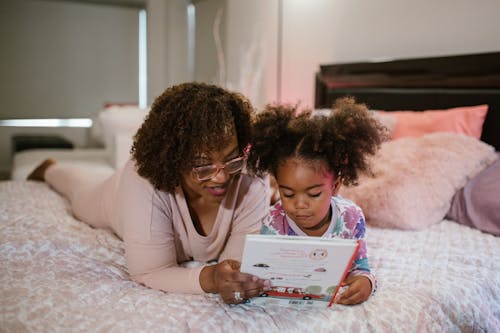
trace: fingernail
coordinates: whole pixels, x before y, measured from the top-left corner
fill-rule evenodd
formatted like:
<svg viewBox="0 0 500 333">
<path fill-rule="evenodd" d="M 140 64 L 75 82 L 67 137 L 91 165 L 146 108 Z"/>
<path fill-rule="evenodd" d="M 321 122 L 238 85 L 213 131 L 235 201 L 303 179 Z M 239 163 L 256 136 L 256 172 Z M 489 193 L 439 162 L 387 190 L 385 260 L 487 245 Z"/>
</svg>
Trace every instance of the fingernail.
<svg viewBox="0 0 500 333">
<path fill-rule="evenodd" d="M 252 281 L 254 282 L 256 282 L 260 279 L 256 276 L 252 276 Z"/>
<path fill-rule="evenodd" d="M 270 287 L 271 285 L 271 281 L 269 280 L 264 280 L 263 284 L 264 284 L 265 287 Z"/>
</svg>

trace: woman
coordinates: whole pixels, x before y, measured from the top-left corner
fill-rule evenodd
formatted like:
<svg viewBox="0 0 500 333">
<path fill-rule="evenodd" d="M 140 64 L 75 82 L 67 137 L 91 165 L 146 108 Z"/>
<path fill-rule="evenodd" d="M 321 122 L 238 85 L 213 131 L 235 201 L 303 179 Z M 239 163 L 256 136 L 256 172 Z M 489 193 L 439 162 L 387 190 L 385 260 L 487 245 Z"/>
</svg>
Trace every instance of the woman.
<svg viewBox="0 0 500 333">
<path fill-rule="evenodd" d="M 258 232 L 267 210 L 269 201 L 268 187 L 262 178 L 252 178 L 244 172 L 253 109 L 249 101 L 239 94 L 230 92 L 216 86 L 200 83 L 186 83 L 169 88 L 155 100 L 149 114 L 135 136 L 132 151 L 132 159 L 105 182 L 93 179 L 80 170 L 48 160 L 38 167 L 27 179 L 44 180 L 58 192 L 70 200 L 75 217 L 97 228 L 110 228 L 123 240 L 128 269 L 132 279 L 154 289 L 173 292 L 196 293 L 219 293 L 226 303 L 233 304 L 255 296 L 269 288 L 270 282 L 238 271 L 245 234 Z M 191 261 L 203 262 L 202 266 L 185 265 Z"/>
</svg>

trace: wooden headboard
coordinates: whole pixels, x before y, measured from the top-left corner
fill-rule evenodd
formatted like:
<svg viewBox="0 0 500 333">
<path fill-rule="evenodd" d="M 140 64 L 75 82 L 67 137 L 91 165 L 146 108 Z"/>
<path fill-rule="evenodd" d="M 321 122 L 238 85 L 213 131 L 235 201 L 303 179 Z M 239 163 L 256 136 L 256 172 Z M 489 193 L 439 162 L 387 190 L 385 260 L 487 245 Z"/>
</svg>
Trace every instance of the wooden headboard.
<svg viewBox="0 0 500 333">
<path fill-rule="evenodd" d="M 427 58 L 405 59 L 391 61 L 348 63 L 321 65 L 319 71 L 316 75 L 315 98 L 315 108 L 329 108 L 336 98 L 348 95 L 355 97 L 358 102 L 365 103 L 371 109 L 390 110 L 416 110 L 437 109 L 484 104 L 490 105 L 484 125 L 481 140 L 500 150 L 500 52 Z"/>
</svg>

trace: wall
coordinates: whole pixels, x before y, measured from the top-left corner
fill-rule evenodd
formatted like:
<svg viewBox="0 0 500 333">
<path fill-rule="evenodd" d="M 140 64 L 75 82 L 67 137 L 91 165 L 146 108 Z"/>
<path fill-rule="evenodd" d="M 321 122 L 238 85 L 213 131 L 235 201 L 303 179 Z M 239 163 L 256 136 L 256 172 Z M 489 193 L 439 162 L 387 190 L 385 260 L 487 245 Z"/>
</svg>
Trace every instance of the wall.
<svg viewBox="0 0 500 333">
<path fill-rule="evenodd" d="M 226 13 L 225 51 L 226 63 L 226 84 L 228 88 L 242 92 L 252 101 L 257 108 L 262 108 L 265 103 L 277 100 L 278 32 L 278 0 L 255 0 L 251 1 L 241 0 L 231 0 L 227 2 Z"/>
<path fill-rule="evenodd" d="M 138 10 L 136 9 L 66 2 L 23 0 L 5 0 L 0 2 L 0 40 L 2 47 L 0 54 L 0 66 L 2 75 L 0 79 L 0 97 L 2 101 L 1 118 L 58 117 L 88 117 L 94 115 L 101 107 L 104 102 L 137 102 L 138 88 L 137 76 L 138 72 Z"/>
<path fill-rule="evenodd" d="M 3 46 L 0 56 L 0 96 L 4 102 L 0 110 L 0 119 L 19 118 L 45 118 L 94 117 L 106 102 L 138 102 L 138 8 L 132 8 L 65 1 L 37 0 L 5 0 L 0 2 L 0 41 Z M 188 64 L 186 0 L 146 0 L 147 19 L 148 69 L 148 100 L 149 104 L 169 86 L 190 80 Z M 196 35 L 199 52 L 196 57 L 196 80 L 213 82 L 217 73 L 215 48 L 208 38 L 212 38 L 211 30 L 204 25 L 211 25 L 217 8 L 224 7 L 225 0 L 200 2 L 198 15 L 200 22 Z M 0 175 L 8 173 L 11 166 L 11 136 L 18 133 L 29 134 L 57 134 L 70 140 L 78 147 L 89 146 L 89 130 L 80 128 L 40 128 L 0 127 Z"/>
<path fill-rule="evenodd" d="M 382 0 L 371 1 L 349 0 L 275 0 L 261 1 L 231 0 L 228 4 L 227 31 L 228 82 L 242 82 L 251 70 L 246 69 L 260 70 L 245 60 L 257 40 L 262 45 L 258 50 L 264 58 L 266 78 L 261 81 L 260 93 L 250 96 L 258 108 L 268 102 L 281 101 L 312 107 L 314 103 L 314 76 L 320 64 L 376 60 L 377 59 L 419 57 L 500 51 L 500 0 L 442 0 L 438 1 Z M 281 46 L 277 43 L 281 28 Z M 281 25 L 279 19 L 280 11 L 282 16 Z"/>
<path fill-rule="evenodd" d="M 220 82 L 221 75 L 218 56 L 218 53 L 215 40 L 219 38 L 223 48 L 225 47 L 224 42 L 226 38 L 225 33 L 225 28 L 227 13 L 226 4 L 226 0 L 212 0 L 208 1 L 200 1 L 196 2 L 196 19 L 195 54 L 194 81 L 208 82 L 220 84 L 225 82 Z M 219 25 L 217 30 L 216 23 L 217 16 L 221 14 Z"/>
<path fill-rule="evenodd" d="M 190 1 L 182 0 L 147 0 L 146 7 L 148 14 L 148 98 L 149 104 L 168 87 L 172 85 L 193 80 L 204 82 L 219 83 L 219 69 L 213 29 L 216 16 L 219 9 L 223 10 L 223 15 L 219 31 L 222 42 L 225 38 L 225 21 L 227 16 L 225 12 L 226 0 L 193 1 L 196 8 L 196 16 L 194 40 L 194 64 L 193 73 L 190 73 L 188 57 L 189 53 L 187 15 L 187 6 Z"/>
<path fill-rule="evenodd" d="M 406 58 L 500 51 L 500 1 L 496 0 L 442 0 L 438 1 L 426 0 L 417 1 L 403 0 L 354 1 L 350 0 L 284 0 L 283 5 L 283 88 L 282 95 L 284 101 L 295 102 L 299 100 L 305 105 L 314 106 L 314 75 L 319 65 L 337 62 L 348 62 L 390 58 Z"/>
<path fill-rule="evenodd" d="M 218 83 L 220 70 L 213 42 L 213 21 L 218 8 L 225 8 L 221 29 L 225 63 L 224 83 L 228 88 L 243 92 L 259 108 L 270 102 L 280 101 L 313 106 L 314 76 L 320 64 L 388 58 L 420 57 L 493 51 L 500 51 L 500 0 L 420 0 L 378 0 L 370 1 L 348 0 L 203 0 L 195 2 L 199 8 L 196 37 L 195 80 Z M 104 101 L 137 101 L 137 9 L 85 4 L 70 1 L 28 0 L 2 0 L 0 4 L 0 41 L 2 45 L 0 56 L 0 96 L 2 103 L 0 118 L 51 117 L 84 117 L 97 113 Z M 147 0 L 148 22 L 148 97 L 149 103 L 168 86 L 189 80 L 186 13 L 187 0 Z M 10 168 L 10 129 L 0 128 L 0 172 Z M 85 145 L 85 134 L 82 130 L 44 129 L 70 135 L 78 146 Z M 31 132 L 35 129 L 16 129 Z"/>
<path fill-rule="evenodd" d="M 168 87 L 174 84 L 186 81 L 188 80 L 187 41 L 187 13 L 186 9 L 187 1 L 181 0 L 147 0 L 146 6 L 148 25 L 147 29 L 148 41 L 148 105 Z"/>
<path fill-rule="evenodd" d="M 57 1 L 25 0 L 2 0 L 0 4 L 0 41 L 2 48 L 0 55 L 0 96 L 2 103 L 0 109 L 0 119 L 21 118 L 51 118 L 94 117 L 105 102 L 137 102 L 138 94 L 138 9 Z M 18 133 L 53 133 L 69 138 L 79 147 L 87 144 L 87 133 L 86 129 L 50 128 L 35 129 L 26 128 L 0 127 L 0 173 L 8 172 L 11 162 L 11 135 Z"/>
</svg>

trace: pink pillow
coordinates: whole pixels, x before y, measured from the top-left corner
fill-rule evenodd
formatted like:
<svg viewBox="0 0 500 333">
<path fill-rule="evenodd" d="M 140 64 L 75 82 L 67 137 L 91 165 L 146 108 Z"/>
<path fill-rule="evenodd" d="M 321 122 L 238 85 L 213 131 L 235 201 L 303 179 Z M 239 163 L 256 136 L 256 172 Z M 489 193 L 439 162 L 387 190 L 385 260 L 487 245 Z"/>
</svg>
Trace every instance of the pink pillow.
<svg viewBox="0 0 500 333">
<path fill-rule="evenodd" d="M 499 158 L 491 165 L 469 181 L 463 188 L 456 192 L 452 200 L 451 206 L 446 217 L 457 222 L 500 237 L 500 207 L 498 199 L 498 194 L 500 191 L 500 154 L 498 154 Z"/>
<path fill-rule="evenodd" d="M 460 133 L 480 139 L 483 125 L 488 109 L 488 104 L 475 106 L 459 107 L 443 110 L 409 111 L 377 111 L 382 115 L 396 117 L 396 125 L 392 133 L 392 139 L 404 137 L 417 137 L 434 132 L 449 132 Z"/>
<path fill-rule="evenodd" d="M 365 215 L 367 224 L 379 227 L 406 229 L 422 229 L 443 220 L 450 207 L 453 196 L 461 188 L 472 178 L 491 164 L 498 158 L 494 148 L 479 140 L 463 134 L 453 133 L 430 133 L 417 138 L 405 138 L 384 142 L 376 156 L 372 157 L 371 164 L 374 176 L 363 175 L 359 179 L 359 186 L 342 187 L 340 191 L 341 195 L 355 202 L 362 208 Z"/>
</svg>

